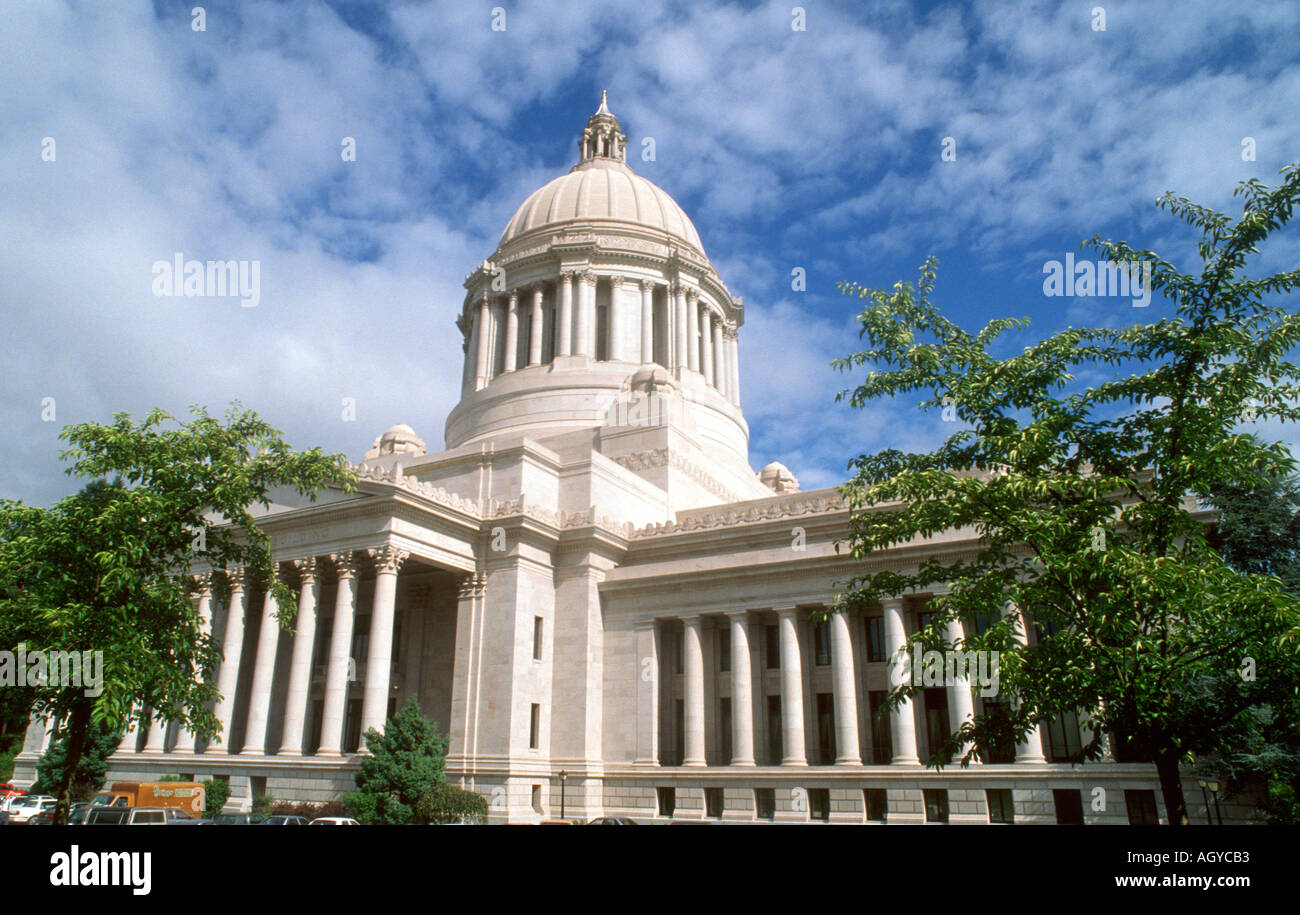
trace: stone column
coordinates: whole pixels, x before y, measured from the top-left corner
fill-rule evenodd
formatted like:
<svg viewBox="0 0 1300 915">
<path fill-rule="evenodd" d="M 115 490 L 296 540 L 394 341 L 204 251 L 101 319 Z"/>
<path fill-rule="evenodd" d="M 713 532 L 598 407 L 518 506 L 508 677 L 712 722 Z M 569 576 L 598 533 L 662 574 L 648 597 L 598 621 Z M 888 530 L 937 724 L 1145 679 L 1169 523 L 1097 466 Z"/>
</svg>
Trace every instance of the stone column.
<svg viewBox="0 0 1300 915">
<path fill-rule="evenodd" d="M 727 339 L 728 364 L 729 370 L 728 395 L 731 401 L 739 407 L 740 401 L 738 356 L 738 329 L 733 329 Z"/>
<path fill-rule="evenodd" d="M 908 674 L 908 660 L 902 652 L 906 644 L 906 629 L 904 621 L 904 602 L 902 598 L 887 598 L 882 601 L 886 647 L 889 665 L 889 684 L 891 689 L 903 684 Z M 891 711 L 891 731 L 893 739 L 893 753 L 892 764 L 919 765 L 912 701 L 908 697 L 896 708 Z"/>
<path fill-rule="evenodd" d="M 142 753 L 153 754 L 161 754 L 165 752 L 165 741 L 167 724 L 155 708 L 151 713 L 150 723 Z"/>
<path fill-rule="evenodd" d="M 622 336 L 623 312 L 622 293 L 624 281 L 623 276 L 615 275 L 610 278 L 611 288 L 608 327 L 608 356 L 611 361 L 623 361 L 625 357 L 621 338 Z"/>
<path fill-rule="evenodd" d="M 556 337 L 555 355 L 560 356 L 567 356 L 572 353 L 573 329 L 573 291 L 574 273 L 566 272 L 560 278 L 559 285 L 560 289 L 558 317 L 558 326 L 555 331 Z"/>
<path fill-rule="evenodd" d="M 684 753 L 683 766 L 707 766 L 704 719 L 704 669 L 702 647 L 702 620 L 698 615 L 682 619 L 684 634 Z"/>
<path fill-rule="evenodd" d="M 656 621 L 652 619 L 637 622 L 636 627 L 637 665 L 636 718 L 637 750 L 635 764 L 641 766 L 659 766 L 659 656 Z"/>
<path fill-rule="evenodd" d="M 803 675 L 798 633 L 797 608 L 778 609 L 782 694 L 781 698 L 784 745 L 782 765 L 807 765 L 805 746 L 803 695 L 802 681 Z"/>
<path fill-rule="evenodd" d="M 686 369 L 688 365 L 687 327 L 688 323 L 685 298 L 685 286 L 679 282 L 674 285 L 674 314 L 676 331 L 675 336 L 675 348 L 674 369 Z"/>
<path fill-rule="evenodd" d="M 127 729 L 117 748 L 117 753 L 132 753 L 136 752 L 139 736 L 139 720 L 134 717 L 139 707 L 138 704 L 133 704 L 130 710 Z M 43 722 L 41 743 L 38 749 L 43 754 L 50 732 L 48 722 Z"/>
<path fill-rule="evenodd" d="M 528 366 L 541 364 L 543 335 L 544 331 L 543 304 L 543 290 L 540 285 L 533 288 L 532 306 L 530 320 Z"/>
<path fill-rule="evenodd" d="M 859 743 L 856 678 L 848 613 L 841 612 L 832 614 L 829 621 L 831 627 L 833 676 L 833 697 L 837 751 L 835 765 L 861 765 Z"/>
<path fill-rule="evenodd" d="M 582 278 L 587 315 L 587 354 L 595 361 L 597 354 L 597 307 L 596 300 L 597 276 L 591 272 L 585 272 Z"/>
<path fill-rule="evenodd" d="M 229 750 L 229 737 L 235 702 L 247 609 L 247 595 L 245 589 L 248 574 L 242 567 L 226 570 L 230 591 L 230 596 L 223 641 L 223 656 L 218 675 L 218 698 L 214 712 L 220 726 L 220 732 L 207 746 L 205 753 L 214 754 L 227 754 Z"/>
<path fill-rule="evenodd" d="M 950 721 L 954 733 L 959 729 L 963 722 L 974 719 L 974 706 L 970 682 L 965 669 L 958 669 L 953 684 L 948 687 L 948 694 Z M 957 642 L 964 639 L 964 631 L 960 620 L 950 620 L 946 627 L 945 637 L 953 646 L 953 650 L 957 650 Z"/>
<path fill-rule="evenodd" d="M 264 598 L 252 679 L 244 745 L 241 750 L 241 755 L 264 755 L 280 629 L 278 616 L 279 606 L 269 585 Z"/>
<path fill-rule="evenodd" d="M 503 368 L 503 372 L 510 372 L 515 370 L 517 366 L 518 338 L 518 290 L 512 290 L 508 297 L 505 334 L 505 348 Z"/>
<path fill-rule="evenodd" d="M 583 272 L 577 278 L 577 297 L 574 336 L 574 354 L 595 357 L 590 348 L 590 341 L 592 329 L 589 312 L 588 294 L 590 289 L 588 282 L 589 273 Z"/>
<path fill-rule="evenodd" d="M 650 280 L 642 279 L 640 283 L 641 297 L 641 363 L 646 364 L 654 362 L 654 326 L 653 293 L 655 284 Z"/>
<path fill-rule="evenodd" d="M 731 685 L 732 721 L 732 744 L 733 754 L 730 764 L 734 766 L 754 766 L 754 731 L 748 615 L 747 611 L 732 611 L 727 614 L 731 631 L 731 659 L 732 681 Z"/>
<path fill-rule="evenodd" d="M 727 396 L 727 375 L 724 340 L 723 335 L 724 331 L 722 323 L 719 319 L 713 325 L 713 356 L 714 374 L 713 383 L 716 389 L 725 396 Z"/>
<path fill-rule="evenodd" d="M 297 756 L 302 754 L 303 738 L 309 700 L 317 618 L 316 608 L 319 595 L 318 560 L 314 557 L 294 562 L 299 573 L 299 596 L 286 702 L 284 728 L 279 755 Z"/>
<path fill-rule="evenodd" d="M 477 334 L 475 329 L 474 310 L 467 307 L 457 322 L 457 326 L 462 332 L 464 337 L 463 350 L 464 355 L 462 379 L 462 397 L 474 390 L 475 378 L 475 366 L 477 351 Z"/>
<path fill-rule="evenodd" d="M 1047 762 L 1042 746 L 1041 726 L 1034 726 L 1017 745 L 1015 751 L 1015 763 L 1020 764 L 1038 764 Z M 1027 622 L 1024 616 L 1013 603 L 1009 602 L 1003 608 L 1003 617 L 1016 617 L 1012 621 L 1014 637 L 1022 646 L 1028 645 Z"/>
<path fill-rule="evenodd" d="M 352 551 L 332 554 L 330 559 L 337 572 L 338 582 L 327 666 L 327 673 L 323 703 L 321 738 L 317 756 L 341 756 L 344 718 L 351 662 L 350 655 L 356 606 L 358 558 Z"/>
<path fill-rule="evenodd" d="M 491 313 L 489 300 L 485 292 L 479 305 L 477 318 L 474 329 L 476 340 L 475 369 L 475 389 L 481 389 L 487 384 L 491 377 L 491 371 L 489 347 Z"/>
<path fill-rule="evenodd" d="M 197 596 L 196 610 L 200 619 L 200 631 L 203 636 L 210 636 L 212 626 L 211 597 L 211 576 L 209 572 L 196 576 Z M 188 729 L 181 728 L 178 733 L 176 743 L 173 749 L 173 753 L 194 753 L 196 745 L 196 735 Z"/>
<path fill-rule="evenodd" d="M 694 289 L 689 289 L 686 296 L 688 321 L 687 333 L 688 341 L 688 366 L 693 371 L 700 372 L 700 328 L 698 292 Z"/>
<path fill-rule="evenodd" d="M 706 309 L 702 317 L 701 331 L 702 335 L 702 372 L 708 385 L 715 385 L 714 364 L 714 326 L 712 313 Z"/>
<path fill-rule="evenodd" d="M 388 544 L 370 552 L 377 572 L 371 621 L 366 677 L 363 693 L 361 729 L 363 735 L 371 728 L 382 732 L 386 723 L 391 673 L 397 578 L 399 569 L 409 554 Z"/>
</svg>

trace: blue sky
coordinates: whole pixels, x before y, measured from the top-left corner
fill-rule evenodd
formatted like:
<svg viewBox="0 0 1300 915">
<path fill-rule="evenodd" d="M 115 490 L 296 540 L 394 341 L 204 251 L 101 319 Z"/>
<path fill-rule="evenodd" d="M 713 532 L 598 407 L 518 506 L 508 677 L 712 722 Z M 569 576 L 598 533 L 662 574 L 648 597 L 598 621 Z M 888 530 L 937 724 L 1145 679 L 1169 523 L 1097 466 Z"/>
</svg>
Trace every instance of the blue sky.
<svg viewBox="0 0 1300 915">
<path fill-rule="evenodd" d="M 1227 210 L 1235 183 L 1253 176 L 1272 183 L 1283 164 L 1300 158 L 1300 5 L 1284 3 L 1133 2 L 938 4 L 804 2 L 806 30 L 792 30 L 792 4 L 691 2 L 205 3 L 206 31 L 190 27 L 195 4 L 20 2 L 7 7 L 0 39 L 0 302 L 5 344 L 0 376 L 0 494 L 44 504 L 76 488 L 57 460 L 62 425 L 160 406 L 177 411 L 239 399 L 284 430 L 292 445 L 344 452 L 354 460 L 392 423 L 409 422 L 436 450 L 446 414 L 459 398 L 460 348 L 454 325 L 465 275 L 492 252 L 504 224 L 527 194 L 574 163 L 576 137 L 605 88 L 629 138 L 632 167 L 671 193 L 694 220 L 710 258 L 748 311 L 741 337 L 742 403 L 751 426 L 751 465 L 784 461 L 808 488 L 838 484 L 851 455 L 885 447 L 930 448 L 951 428 L 903 400 L 853 412 L 832 400 L 850 382 L 827 365 L 854 348 L 856 303 L 835 291 L 842 279 L 880 287 L 911 277 L 928 253 L 941 259 L 937 301 L 969 328 L 1001 314 L 1031 317 L 1026 343 L 1069 324 L 1121 325 L 1170 313 L 1159 299 L 1140 311 L 1124 299 L 1044 297 L 1042 268 L 1096 232 L 1149 247 L 1190 269 L 1193 237 L 1151 204 L 1164 189 Z M 151 295 L 152 264 L 179 251 L 200 259 L 259 259 L 261 304 L 243 309 L 234 298 L 162 298 Z M 1300 261 L 1293 231 L 1264 250 L 1261 269 L 1285 269 Z M 341 138 L 356 138 L 357 162 L 341 161 Z M 655 138 L 655 162 L 637 156 L 645 137 Z M 790 288 L 793 268 L 807 271 L 807 291 Z M 41 160 L 45 137 L 55 139 L 56 161 Z M 342 398 L 356 399 L 356 421 L 343 418 Z M 505 31 L 492 30 L 495 6 L 505 9 Z M 956 159 L 941 158 L 945 137 L 955 140 Z M 1243 139 L 1254 140 L 1255 160 L 1242 159 Z"/>
</svg>

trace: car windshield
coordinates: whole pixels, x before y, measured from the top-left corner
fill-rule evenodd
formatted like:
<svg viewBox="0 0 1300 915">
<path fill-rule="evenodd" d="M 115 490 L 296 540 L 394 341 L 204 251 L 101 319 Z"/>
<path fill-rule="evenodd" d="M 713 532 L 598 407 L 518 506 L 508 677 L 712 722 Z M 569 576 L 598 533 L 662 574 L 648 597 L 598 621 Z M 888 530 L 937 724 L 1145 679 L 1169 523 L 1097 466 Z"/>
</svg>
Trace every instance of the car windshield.
<svg viewBox="0 0 1300 915">
<path fill-rule="evenodd" d="M 111 804 L 112 800 L 112 794 L 98 794 L 89 802 L 93 806 L 107 806 Z"/>
</svg>

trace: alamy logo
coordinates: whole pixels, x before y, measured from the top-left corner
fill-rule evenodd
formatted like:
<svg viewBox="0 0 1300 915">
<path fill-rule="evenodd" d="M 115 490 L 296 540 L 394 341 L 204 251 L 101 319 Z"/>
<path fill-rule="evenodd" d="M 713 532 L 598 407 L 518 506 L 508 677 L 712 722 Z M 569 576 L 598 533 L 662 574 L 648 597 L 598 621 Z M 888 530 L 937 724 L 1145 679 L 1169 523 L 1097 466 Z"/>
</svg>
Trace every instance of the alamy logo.
<svg viewBox="0 0 1300 915">
<path fill-rule="evenodd" d="M 1090 297 L 1115 296 L 1132 298 L 1134 307 L 1146 307 L 1150 303 L 1152 288 L 1152 267 L 1150 261 L 1126 262 L 1081 260 L 1076 262 L 1073 253 L 1067 253 L 1064 261 L 1050 260 L 1044 263 L 1043 293 L 1047 297 L 1070 296 Z"/>
<path fill-rule="evenodd" d="M 902 666 L 903 681 L 910 679 L 913 686 L 924 687 L 955 686 L 961 684 L 977 685 L 983 698 L 994 698 L 999 692 L 1000 653 L 996 651 L 923 651 L 921 644 L 915 644 L 911 657 L 905 657 Z"/>
<path fill-rule="evenodd" d="M 240 297 L 242 307 L 256 307 L 260 301 L 260 260 L 205 261 L 186 260 L 181 252 L 176 252 L 172 261 L 160 260 L 153 263 L 152 270 L 154 277 L 151 290 L 156 297 Z"/>
<path fill-rule="evenodd" d="M 37 650 L 28 652 L 24 643 L 19 643 L 16 651 L 0 650 L 0 687 L 82 689 L 87 698 L 97 698 L 103 692 L 103 651 L 70 652 Z"/>
<path fill-rule="evenodd" d="M 151 891 L 152 852 L 81 852 L 78 845 L 72 845 L 69 852 L 56 852 L 51 857 L 50 885 L 57 886 L 128 886 L 133 888 L 133 894 L 139 896 L 148 895 Z"/>
</svg>

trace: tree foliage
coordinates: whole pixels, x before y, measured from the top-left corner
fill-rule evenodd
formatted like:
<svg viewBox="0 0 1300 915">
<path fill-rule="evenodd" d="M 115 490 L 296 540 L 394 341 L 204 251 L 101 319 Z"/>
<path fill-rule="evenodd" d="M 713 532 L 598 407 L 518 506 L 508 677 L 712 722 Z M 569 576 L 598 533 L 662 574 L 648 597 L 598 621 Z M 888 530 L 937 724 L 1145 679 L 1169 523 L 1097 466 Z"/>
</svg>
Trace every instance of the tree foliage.
<svg viewBox="0 0 1300 915">
<path fill-rule="evenodd" d="M 355 779 L 359 791 L 345 796 L 344 800 L 359 822 L 366 824 L 401 825 L 417 822 L 416 810 L 422 799 L 435 794 L 445 783 L 444 769 L 447 741 L 435 724 L 422 716 L 416 700 L 412 700 L 387 721 L 382 734 L 372 728 L 365 733 L 365 740 L 369 755 L 364 757 Z"/>
<path fill-rule="evenodd" d="M 843 492 L 852 509 L 850 548 L 868 569 L 848 584 L 837 608 L 866 605 L 886 596 L 933 592 L 930 624 L 913 638 L 929 648 L 999 651 L 1002 693 L 1014 696 L 1008 725 L 1018 737 L 1062 712 L 1079 710 L 1094 722 L 1094 737 L 1077 756 L 1097 759 L 1106 733 L 1120 758 L 1155 762 L 1171 823 L 1186 821 L 1177 765 L 1191 753 L 1218 747 L 1236 718 L 1297 686 L 1293 676 L 1300 607 L 1276 578 L 1234 570 L 1206 541 L 1207 516 L 1195 499 L 1229 482 L 1253 488 L 1296 467 L 1286 448 L 1236 431 L 1244 418 L 1296 420 L 1300 373 L 1287 356 L 1300 342 L 1300 315 L 1276 301 L 1300 284 L 1300 269 L 1252 279 L 1245 269 L 1265 238 L 1288 222 L 1300 191 L 1300 167 L 1289 166 L 1277 188 L 1249 180 L 1237 188 L 1244 210 L 1237 220 L 1167 193 L 1157 204 L 1199 231 L 1200 269 L 1186 274 L 1154 252 L 1095 237 L 1085 244 L 1116 264 L 1149 266 L 1151 288 L 1173 304 L 1172 316 L 1123 328 L 1069 328 L 1011 353 L 1006 334 L 1026 329 L 1026 319 L 999 318 L 975 333 L 963 330 L 930 301 L 937 269 L 928 259 L 917 281 L 882 290 L 842 283 L 842 291 L 868 301 L 858 319 L 867 348 L 834 363 L 844 372 L 866 369 L 865 379 L 839 396 L 854 406 L 918 391 L 923 408 L 949 410 L 960 426 L 932 453 L 908 454 L 893 450 L 855 458 Z M 872 568 L 873 553 L 956 531 L 978 539 L 959 553 L 934 548 L 912 569 Z M 966 721 L 942 750 L 967 764 L 998 737 L 988 716 Z M 1213 721 L 1189 701 L 1206 676 L 1223 685 Z M 954 647 L 943 634 L 951 620 L 965 620 L 965 637 Z M 905 682 L 890 693 L 894 706 L 918 688 Z M 1088 386 L 1076 380 L 1083 374 L 1111 376 Z"/>
<path fill-rule="evenodd" d="M 71 780 L 70 800 L 87 800 L 103 787 L 108 768 L 108 759 L 116 750 L 124 732 L 92 721 Z M 36 765 L 37 779 L 30 789 L 31 794 L 46 794 L 59 791 L 63 783 L 68 754 L 68 735 L 64 733 L 56 737 Z"/>
<path fill-rule="evenodd" d="M 147 709 L 204 737 L 214 736 L 219 725 L 209 706 L 217 697 L 212 675 L 221 658 L 218 644 L 201 632 L 199 615 L 187 594 L 192 570 L 247 566 L 252 581 L 274 591 L 283 609 L 282 624 L 289 627 L 296 603 L 288 586 L 275 579 L 268 538 L 255 524 L 252 507 L 269 505 L 273 491 L 289 487 L 309 497 L 328 485 L 351 490 L 356 479 L 341 455 L 292 451 L 279 433 L 255 414 L 234 405 L 221 420 L 196 407 L 186 423 L 156 409 L 138 423 L 119 413 L 110 424 L 78 423 L 62 430 L 68 474 L 97 481 L 46 509 L 0 500 L 0 647 L 46 651 L 103 652 L 102 693 L 54 682 L 33 689 L 33 715 L 67 723 L 69 760 L 77 760 L 91 720 L 110 730 L 124 730 L 132 718 L 147 727 Z M 61 792 L 60 817 L 66 817 L 67 785 Z"/>
</svg>

